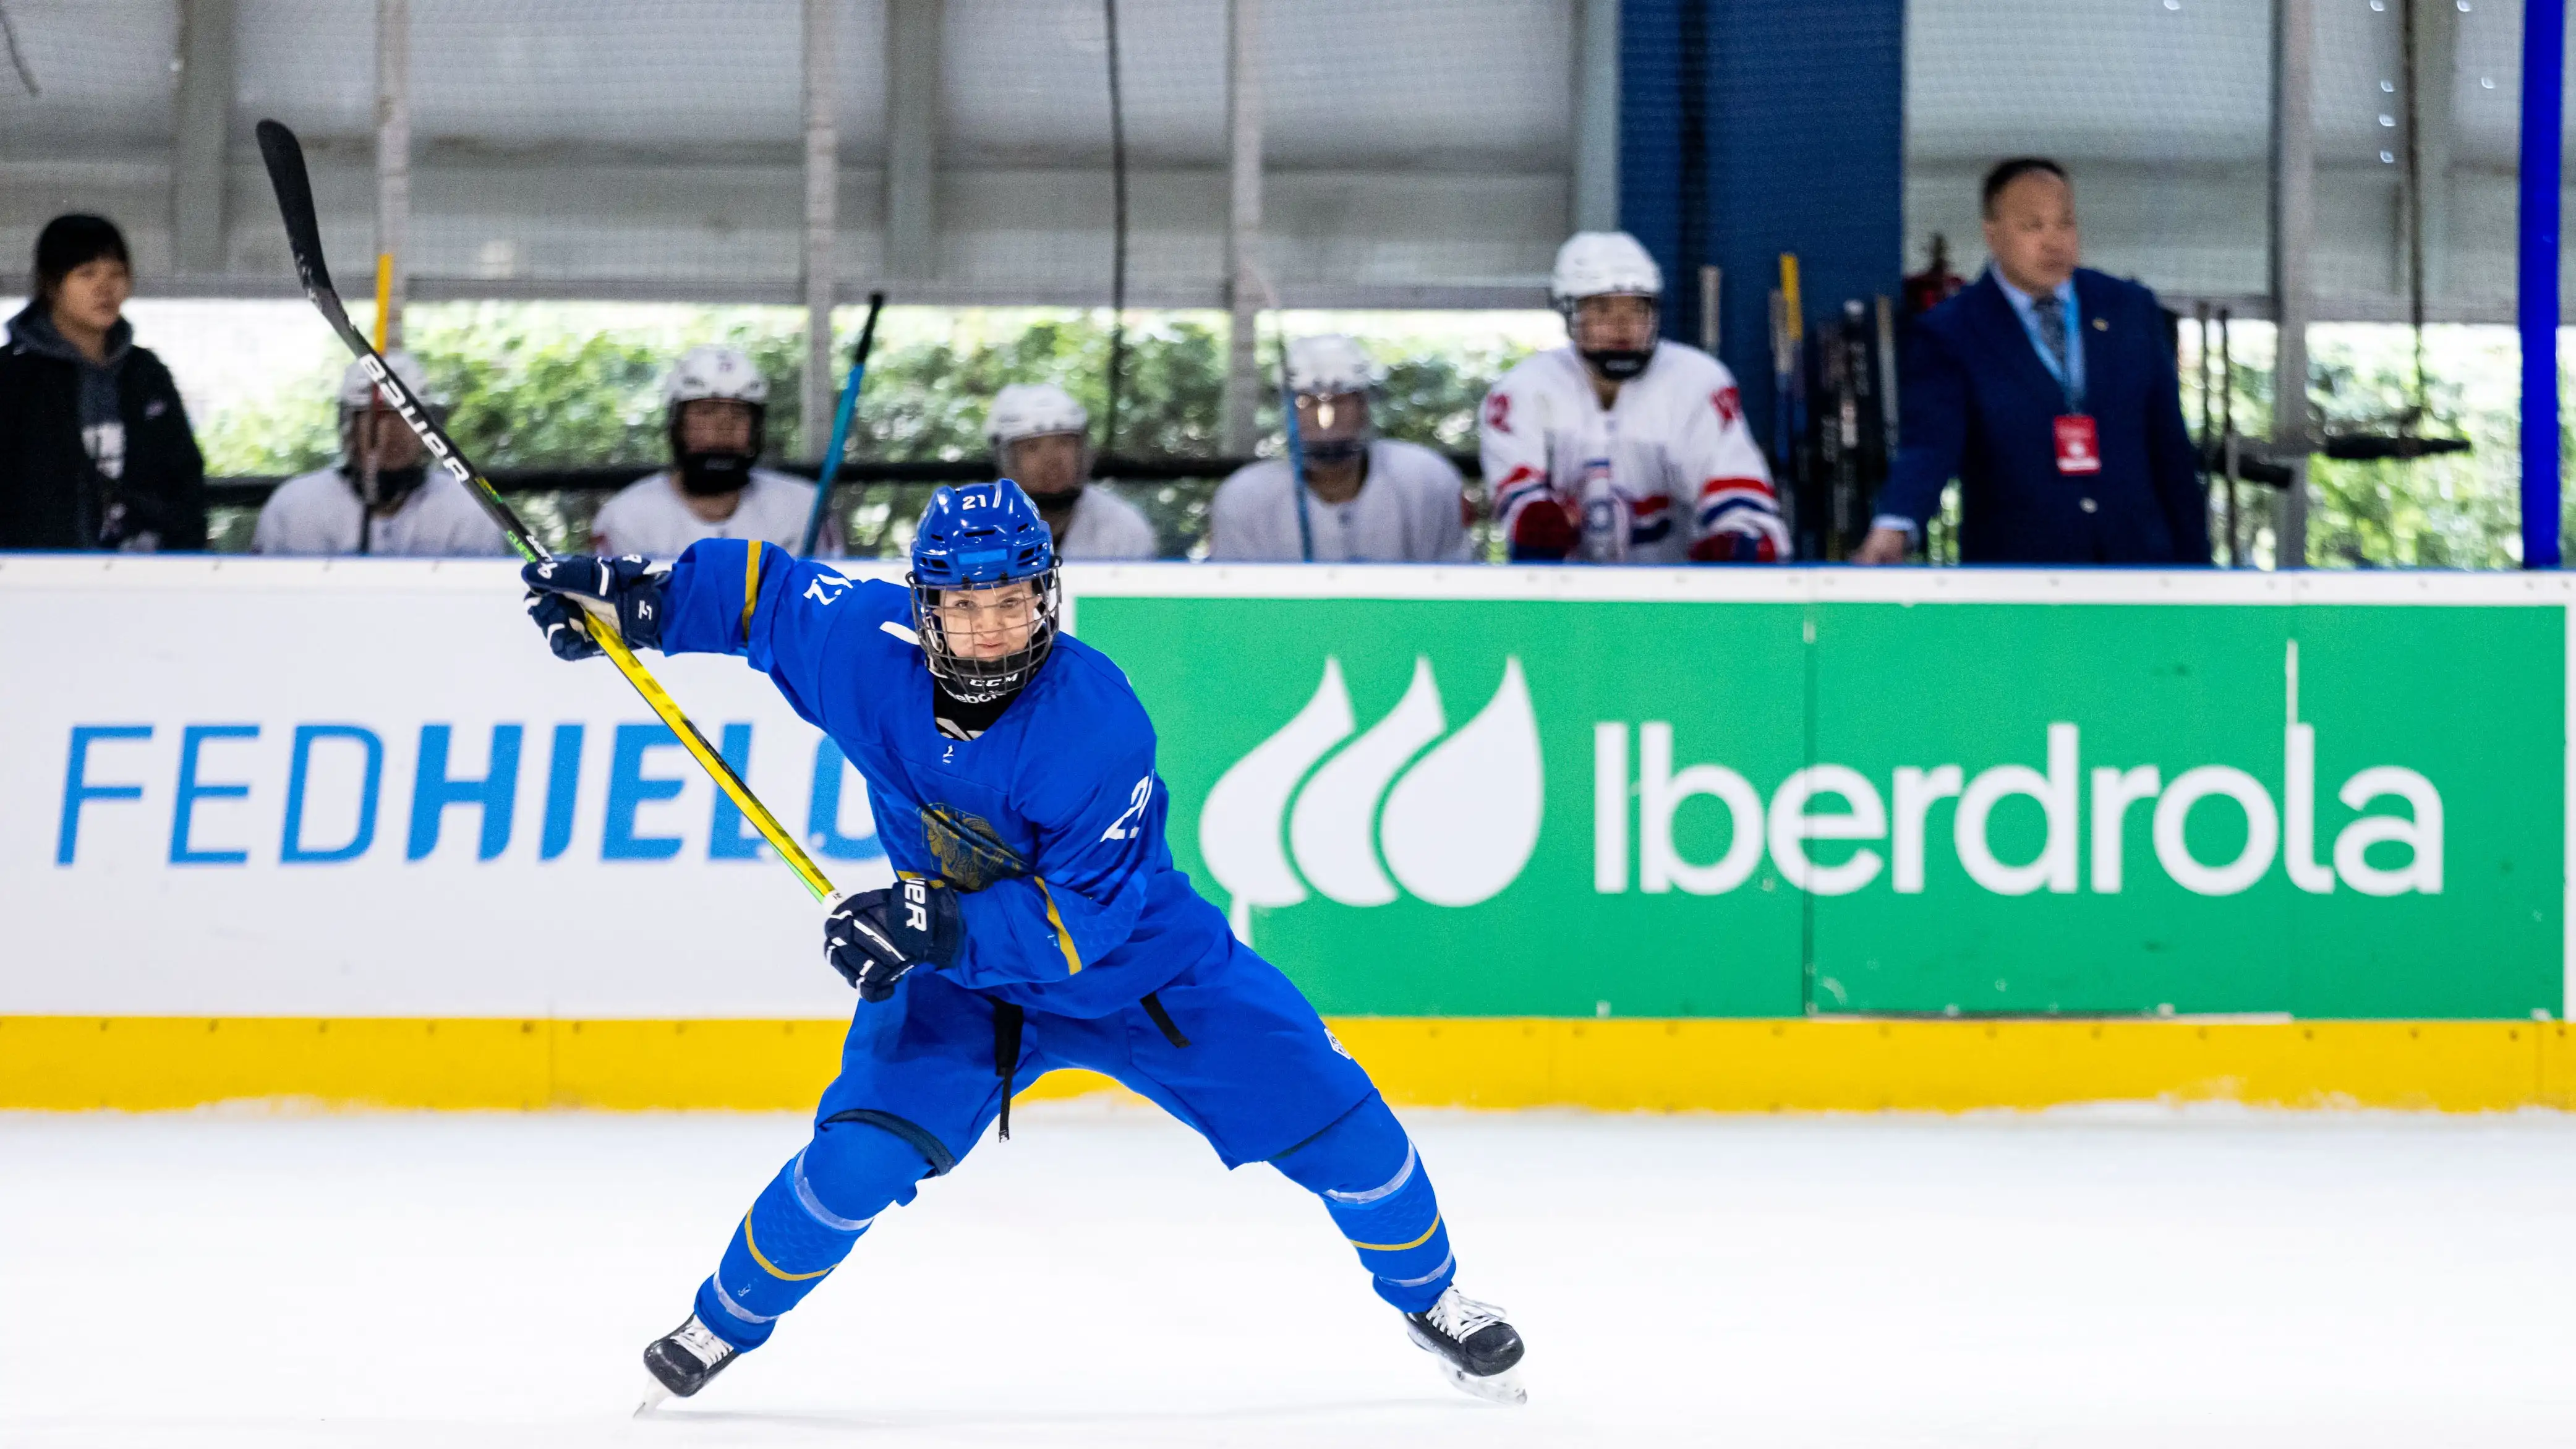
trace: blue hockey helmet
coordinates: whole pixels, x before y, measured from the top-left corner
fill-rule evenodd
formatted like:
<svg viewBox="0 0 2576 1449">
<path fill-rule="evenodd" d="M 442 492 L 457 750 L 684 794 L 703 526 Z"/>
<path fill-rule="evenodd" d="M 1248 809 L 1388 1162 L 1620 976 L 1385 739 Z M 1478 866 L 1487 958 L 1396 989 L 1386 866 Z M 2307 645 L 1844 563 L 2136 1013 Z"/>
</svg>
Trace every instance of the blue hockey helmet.
<svg viewBox="0 0 2576 1449">
<path fill-rule="evenodd" d="M 1051 532 L 1030 498 L 1015 481 L 1004 477 L 993 482 L 937 488 L 924 512 L 912 542 L 910 578 L 917 630 L 930 669 L 950 695 L 969 703 L 988 702 L 1024 687 L 1050 652 L 1059 612 L 1060 592 Z M 1005 611 L 991 616 L 1003 636 L 951 639 L 942 619 L 969 601 L 952 599 L 943 611 L 945 594 L 988 594 L 1025 581 L 1031 586 L 1025 619 Z M 1025 640 L 1010 639 L 1026 622 Z"/>
</svg>

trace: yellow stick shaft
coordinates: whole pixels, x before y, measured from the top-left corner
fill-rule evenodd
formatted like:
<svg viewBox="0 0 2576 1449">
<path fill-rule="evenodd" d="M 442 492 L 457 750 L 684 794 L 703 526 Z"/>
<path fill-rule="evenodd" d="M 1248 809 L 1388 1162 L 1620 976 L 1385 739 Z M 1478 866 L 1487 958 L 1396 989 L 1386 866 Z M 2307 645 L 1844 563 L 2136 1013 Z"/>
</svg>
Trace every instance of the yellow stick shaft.
<svg viewBox="0 0 2576 1449">
<path fill-rule="evenodd" d="M 373 329 L 374 347 L 381 356 L 388 346 L 393 270 L 393 253 L 383 252 L 378 255 L 375 282 L 375 313 Z"/>
<path fill-rule="evenodd" d="M 590 634 L 640 696 L 796 874 L 818 901 L 828 901 L 835 893 L 832 882 L 691 721 L 619 635 L 613 623 L 593 612 L 588 617 Z"/>
</svg>

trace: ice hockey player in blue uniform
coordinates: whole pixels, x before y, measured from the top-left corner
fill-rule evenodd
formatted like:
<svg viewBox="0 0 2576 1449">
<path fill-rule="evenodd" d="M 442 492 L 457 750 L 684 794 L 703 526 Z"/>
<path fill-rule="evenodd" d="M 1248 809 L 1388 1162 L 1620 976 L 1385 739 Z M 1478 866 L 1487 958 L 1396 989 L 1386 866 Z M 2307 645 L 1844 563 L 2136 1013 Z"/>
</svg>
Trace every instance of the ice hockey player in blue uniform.
<svg viewBox="0 0 2576 1449">
<path fill-rule="evenodd" d="M 1204 1135 L 1227 1167 L 1266 1161 L 1316 1195 L 1419 1344 L 1464 1391 L 1516 1404 L 1522 1340 L 1500 1310 L 1458 1294 L 1446 1229 L 1420 1154 L 1370 1081 L 1288 979 L 1238 940 L 1171 861 L 1152 726 L 1124 675 L 1105 655 L 1058 631 L 1059 592 L 1051 537 L 1026 493 L 1008 479 L 935 492 L 913 544 L 910 587 L 857 581 L 757 541 L 701 540 L 664 573 L 635 558 L 563 557 L 527 566 L 531 613 L 566 659 L 599 652 L 574 620 L 582 599 L 605 606 L 634 646 L 740 655 L 769 676 L 800 715 L 830 735 L 865 778 L 896 885 L 840 898 L 826 917 L 826 958 L 860 994 L 838 1077 L 823 1094 L 810 1138 L 750 1204 L 683 1324 L 644 1351 L 657 1393 L 686 1396 L 774 1332 L 778 1321 L 838 1265 L 881 1212 L 914 1199 L 917 1181 L 950 1172 L 996 1120 L 1007 1138 L 1011 1092 L 1055 1067 L 1085 1067 L 1116 1078 Z"/>
</svg>

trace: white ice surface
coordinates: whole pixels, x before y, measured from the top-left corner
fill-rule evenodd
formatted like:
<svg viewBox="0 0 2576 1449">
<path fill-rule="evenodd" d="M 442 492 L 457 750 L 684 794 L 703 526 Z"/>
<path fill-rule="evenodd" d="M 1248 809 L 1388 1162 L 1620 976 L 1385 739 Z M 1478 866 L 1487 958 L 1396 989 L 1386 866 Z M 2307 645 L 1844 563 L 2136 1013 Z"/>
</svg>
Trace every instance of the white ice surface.
<svg viewBox="0 0 2576 1449">
<path fill-rule="evenodd" d="M 2531 1445 L 2576 1443 L 2576 1121 L 2548 1115 L 2477 1119 L 2122 1110 L 1957 1119 L 1408 1114 L 1447 1205 L 1468 1293 L 1510 1306 L 1530 1342 L 1527 1410 L 1491 1408 L 1451 1391 L 1373 1296 L 1318 1206 L 1265 1168 L 1224 1174 L 1194 1136 L 1145 1109 L 1067 1105 L 1018 1113 L 1018 1131 L 886 1218 L 776 1337 L 691 1402 L 637 1422 L 641 1344 L 674 1324 L 747 1200 L 804 1136 L 797 1117 L 716 1115 L 0 1116 L 0 1444 L 16 1446 L 648 1445 L 1646 1445 Z"/>
</svg>

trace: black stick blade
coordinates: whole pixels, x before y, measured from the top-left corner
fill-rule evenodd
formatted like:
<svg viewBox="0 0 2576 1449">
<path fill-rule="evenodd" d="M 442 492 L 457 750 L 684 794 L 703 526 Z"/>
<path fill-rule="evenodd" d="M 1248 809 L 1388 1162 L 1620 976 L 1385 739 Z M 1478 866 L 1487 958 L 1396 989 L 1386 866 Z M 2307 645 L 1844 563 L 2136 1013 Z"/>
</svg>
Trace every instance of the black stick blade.
<svg viewBox="0 0 2576 1449">
<path fill-rule="evenodd" d="M 256 136 L 275 194 L 301 284 L 308 291 L 335 292 L 324 262 L 311 183 L 301 143 L 287 126 L 270 118 L 257 123 Z"/>
<path fill-rule="evenodd" d="M 871 355 L 874 331 L 887 296 L 883 291 L 872 291 L 869 296 L 870 307 L 863 324 L 862 332 L 854 350 L 855 364 L 863 368 Z"/>
</svg>

